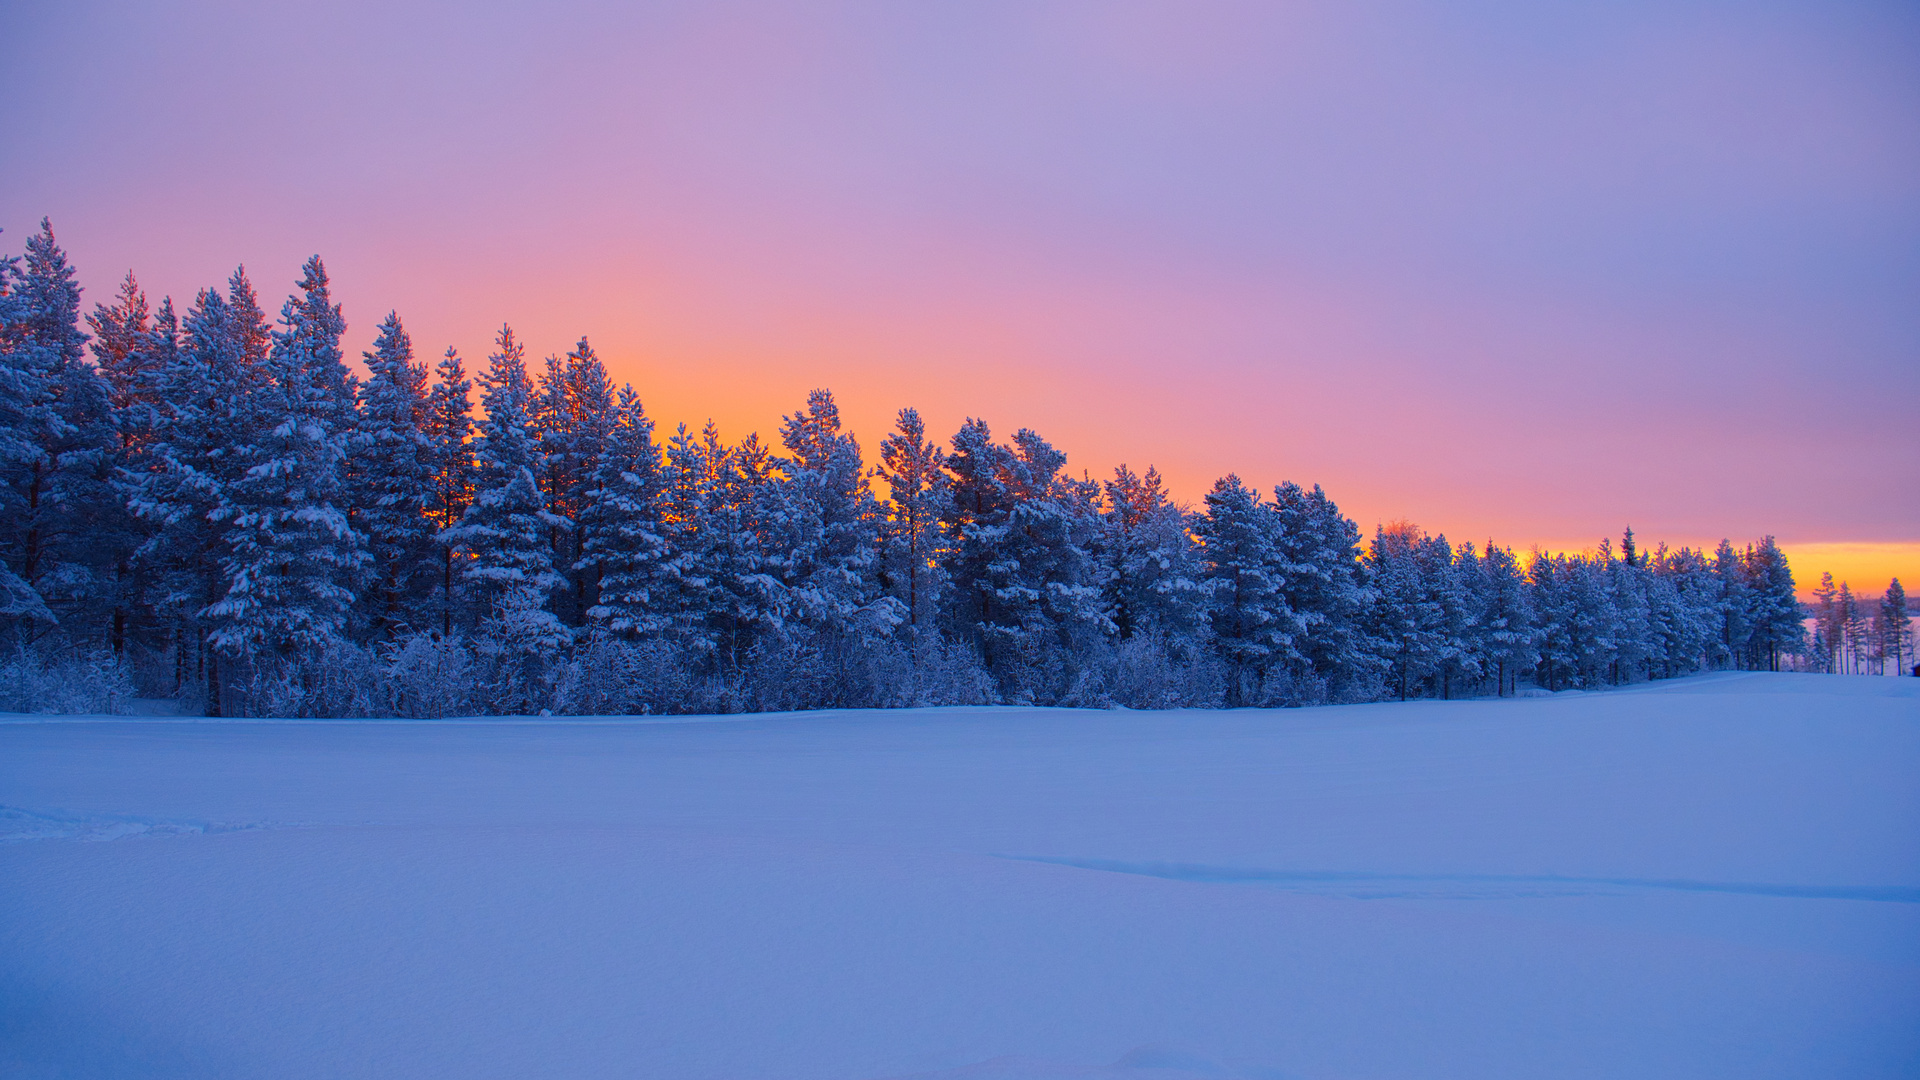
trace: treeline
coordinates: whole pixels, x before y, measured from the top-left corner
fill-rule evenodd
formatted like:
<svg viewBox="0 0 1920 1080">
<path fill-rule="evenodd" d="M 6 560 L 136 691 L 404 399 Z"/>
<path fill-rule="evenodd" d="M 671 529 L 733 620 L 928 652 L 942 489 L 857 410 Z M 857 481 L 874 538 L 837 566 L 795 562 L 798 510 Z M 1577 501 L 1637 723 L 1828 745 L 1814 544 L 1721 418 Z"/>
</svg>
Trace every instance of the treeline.
<svg viewBox="0 0 1920 1080">
<path fill-rule="evenodd" d="M 1845 581 L 1836 586 L 1831 573 L 1823 573 L 1812 604 L 1812 638 L 1802 664 L 1807 670 L 1832 673 L 1885 675 L 1890 664 L 1895 675 L 1904 673 L 1915 658 L 1914 641 L 1906 595 L 1900 581 L 1895 577 L 1878 602 L 1855 595 Z"/>
<path fill-rule="evenodd" d="M 943 444 L 906 408 L 870 466 L 824 390 L 782 422 L 777 446 L 704 428 L 659 433 L 631 386 L 616 389 L 587 341 L 533 370 L 509 327 L 476 375 L 451 348 L 428 371 L 396 314 L 384 318 L 360 380 L 341 352 L 344 321 L 316 256 L 271 322 L 243 269 L 178 313 L 169 298 L 152 307 L 130 273 L 115 298 L 84 315 L 74 273 L 46 223 L 0 274 L 0 466 L 5 469 L 0 618 L 19 672 L 80 658 L 216 714 L 401 715 L 714 711 L 995 702 L 1149 707 L 1282 705 L 1590 687 L 1720 668 L 1776 668 L 1803 647 L 1802 615 L 1786 560 L 1772 540 L 1709 552 L 1600 545 L 1596 554 L 1519 557 L 1393 525 L 1364 538 L 1321 489 L 1282 483 L 1269 495 L 1227 475 L 1194 511 L 1172 503 L 1153 468 L 1098 481 L 1066 472 L 1066 456 L 1031 430 L 1002 441 L 973 419 Z"/>
</svg>

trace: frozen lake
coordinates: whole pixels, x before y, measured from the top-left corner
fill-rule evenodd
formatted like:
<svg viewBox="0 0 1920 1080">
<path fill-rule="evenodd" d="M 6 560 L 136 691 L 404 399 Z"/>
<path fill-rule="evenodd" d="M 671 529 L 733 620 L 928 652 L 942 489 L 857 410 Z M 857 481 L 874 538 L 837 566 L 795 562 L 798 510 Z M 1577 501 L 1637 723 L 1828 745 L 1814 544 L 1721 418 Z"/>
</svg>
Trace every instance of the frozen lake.
<svg viewBox="0 0 1920 1080">
<path fill-rule="evenodd" d="M 1148 713 L 956 708 L 678 721 L 252 722 L 0 719 L 0 1075 L 10 1077 L 365 1077 L 869 1080 L 873 1078 L 1908 1077 L 1920 1074 L 1920 680 L 1728 673 L 1608 694 L 1280 711 Z"/>
</svg>

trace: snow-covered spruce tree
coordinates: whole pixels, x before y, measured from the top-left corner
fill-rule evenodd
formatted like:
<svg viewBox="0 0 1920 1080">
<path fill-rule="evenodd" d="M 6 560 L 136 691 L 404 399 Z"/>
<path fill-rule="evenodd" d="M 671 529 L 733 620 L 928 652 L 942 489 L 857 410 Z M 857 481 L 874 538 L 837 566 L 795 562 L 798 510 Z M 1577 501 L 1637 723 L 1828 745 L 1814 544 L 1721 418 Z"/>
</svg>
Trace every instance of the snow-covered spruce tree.
<svg viewBox="0 0 1920 1080">
<path fill-rule="evenodd" d="M 1234 474 L 1219 479 L 1206 497 L 1207 512 L 1195 522 L 1210 602 L 1208 611 L 1213 645 L 1228 667 L 1227 707 L 1269 704 L 1271 696 L 1267 681 L 1274 672 L 1283 672 L 1305 660 L 1295 644 L 1304 636 L 1305 623 L 1289 606 L 1284 592 L 1290 566 L 1284 562 L 1276 543 L 1278 524 L 1272 508 Z"/>
<path fill-rule="evenodd" d="M 1305 631 L 1297 646 L 1314 676 L 1326 682 L 1328 696 L 1335 701 L 1367 700 L 1378 695 L 1385 666 L 1367 639 L 1361 615 L 1374 598 L 1360 550 L 1361 531 L 1316 484 L 1309 492 L 1290 482 L 1275 487 L 1273 508 L 1278 524 L 1275 541 L 1281 560 L 1290 567 L 1283 589 L 1290 609 L 1301 619 Z"/>
<path fill-rule="evenodd" d="M 114 652 L 119 655 L 130 641 L 158 652 L 164 645 L 164 623 L 155 616 L 151 569 L 137 554 L 155 532 L 156 524 L 136 516 L 131 508 L 146 478 L 161 466 L 154 452 L 166 412 L 165 379 L 179 357 L 179 325 L 170 299 L 164 299 L 156 317 L 132 272 L 128 272 L 112 305 L 98 304 L 88 317 L 96 366 L 107 387 L 118 443 L 113 459 L 112 504 L 95 530 L 96 542 L 111 552 L 112 590 L 110 641 Z"/>
<path fill-rule="evenodd" d="M 708 511 L 714 479 L 703 444 L 682 424 L 667 442 L 661 481 L 662 535 L 666 543 L 666 559 L 658 568 L 657 583 L 648 597 L 665 623 L 664 632 L 689 660 L 704 669 L 712 666 L 716 647 L 707 625 L 708 613 L 718 604 L 718 586 L 714 579 L 715 528 Z"/>
<path fill-rule="evenodd" d="M 124 517 L 111 483 L 118 444 L 107 386 L 85 355 L 86 334 L 79 329 L 80 287 L 46 220 L 27 242 L 23 259 L 5 261 L 4 307 L 0 309 L 0 425 L 8 433 L 0 442 L 0 468 L 5 469 L 0 499 L 0 543 L 5 553 L 4 607 L 20 613 L 9 620 L 17 640 L 32 639 L 58 621 L 71 644 L 96 644 L 107 640 L 119 585 L 115 567 L 125 548 Z"/>
<path fill-rule="evenodd" d="M 342 362 L 339 338 L 345 327 L 338 306 L 332 303 L 324 268 L 316 256 L 305 263 L 297 294 L 287 300 L 266 363 L 268 377 L 242 400 L 240 431 L 252 433 L 252 441 L 230 447 L 240 469 L 222 488 L 212 519 L 223 524 L 225 591 L 207 610 L 213 645 L 257 678 L 290 679 L 303 688 L 319 674 L 314 665 L 341 645 L 347 616 L 368 563 L 365 537 L 350 525 L 342 473 L 358 410 L 341 396 L 356 389 Z"/>
<path fill-rule="evenodd" d="M 362 354 L 370 375 L 361 392 L 363 403 L 358 438 L 353 445 L 360 508 L 355 525 L 366 534 L 371 563 L 368 585 L 361 591 L 356 620 L 371 641 L 390 648 L 406 634 L 434 626 L 429 600 L 442 562 L 428 510 L 435 500 L 436 461 L 428 430 L 430 420 L 426 367 L 415 362 L 411 340 L 396 312 L 390 312 L 380 325 L 372 351 Z"/>
<path fill-rule="evenodd" d="M 659 637 L 670 627 L 663 577 L 670 554 L 661 519 L 664 496 L 659 449 L 653 441 L 654 425 L 631 386 L 623 386 L 614 407 L 615 421 L 594 467 L 590 492 L 582 514 L 586 539 L 582 558 L 595 563 L 598 580 L 598 603 L 587 613 L 592 623 L 619 638 L 629 640 Z"/>
<path fill-rule="evenodd" d="M 1101 605 L 1097 566 L 1089 550 L 1098 535 L 1097 486 L 1059 476 L 1066 457 L 1029 429 L 1017 432 L 1011 447 L 994 444 L 986 424 L 970 418 L 954 438 L 948 466 L 954 477 L 948 524 L 955 548 L 948 571 L 956 591 L 948 616 L 951 636 L 979 650 L 1006 699 L 1017 702 L 1049 701 L 1065 690 L 1072 675 L 1072 658 L 1093 647 L 1112 627 Z"/>
<path fill-rule="evenodd" d="M 1495 676 L 1497 694 L 1505 695 L 1510 687 L 1516 691 L 1519 675 L 1532 670 L 1538 659 L 1541 634 L 1536 625 L 1530 592 L 1512 550 L 1500 548 L 1490 541 L 1480 563 L 1483 586 L 1478 617 L 1484 661 Z"/>
<path fill-rule="evenodd" d="M 1581 687 L 1592 688 L 1606 682 L 1617 653 L 1616 636 L 1620 627 L 1620 618 L 1610 580 L 1602 560 L 1580 556 L 1567 559 L 1567 571 L 1563 578 L 1568 587 L 1567 603 L 1563 609 L 1568 620 L 1569 658 Z"/>
<path fill-rule="evenodd" d="M 1628 529 L 1623 539 L 1621 557 L 1605 562 L 1604 568 L 1609 577 L 1609 589 L 1614 601 L 1617 628 L 1614 636 L 1615 653 L 1609 680 L 1617 685 L 1651 677 L 1654 652 L 1652 598 L 1649 591 L 1649 575 L 1634 549 L 1632 530 Z"/>
<path fill-rule="evenodd" d="M 458 524 L 441 535 L 455 550 L 464 592 L 478 608 L 479 645 L 493 669 L 492 705 L 499 711 L 514 713 L 536 710 L 545 696 L 546 682 L 572 635 L 548 607 L 549 597 L 565 583 L 554 567 L 552 533 L 572 523 L 549 511 L 534 478 L 540 462 L 531 427 L 532 387 L 526 372 L 524 350 L 504 325 L 482 381 L 485 414 L 476 448 L 476 494 Z"/>
<path fill-rule="evenodd" d="M 452 637 L 457 619 L 471 613 L 472 608 L 460 600 L 454 545 L 449 540 L 450 530 L 460 523 L 473 498 L 476 466 L 469 441 L 473 428 L 470 397 L 471 385 L 457 351 L 450 347 L 436 366 L 436 380 L 428 395 L 424 422 L 432 484 L 426 515 L 430 527 L 437 568 L 433 574 L 428 625 L 437 626 L 444 639 Z"/>
<path fill-rule="evenodd" d="M 58 431 L 48 401 L 47 387 L 54 354 L 31 336 L 27 299 L 17 291 L 18 256 L 0 257 L 0 467 L 5 470 L 5 484 L 0 489 L 4 521 L 16 521 L 28 512 L 46 466 L 40 438 Z M 25 568 L 28 545 L 26 531 L 14 523 L 0 532 L 5 544 L 4 559 L 0 559 L 0 627 L 10 639 L 3 644 L 17 648 L 50 631 L 58 622 L 37 590 L 19 572 Z"/>
<path fill-rule="evenodd" d="M 784 418 L 781 434 L 783 445 L 791 456 L 777 463 L 781 471 L 780 574 L 789 601 L 789 624 L 810 634 L 836 663 L 843 662 L 846 647 L 888 636 L 907 616 L 907 606 L 880 593 L 876 551 L 883 512 L 872 494 L 857 439 L 842 430 L 837 406 L 828 390 L 810 392 L 806 410 Z"/>
<path fill-rule="evenodd" d="M 1421 536 L 1414 548 L 1424 599 L 1436 616 L 1431 638 L 1430 669 L 1431 693 L 1444 699 L 1450 698 L 1457 682 L 1475 680 L 1479 674 L 1472 646 L 1474 598 L 1470 591 L 1472 580 L 1462 578 L 1462 568 L 1444 535 Z"/>
<path fill-rule="evenodd" d="M 708 605 L 704 612 L 705 630 L 719 674 L 744 690 L 743 680 L 760 646 L 778 641 L 790 609 L 782 571 L 768 542 L 777 524 L 771 518 L 782 510 L 772 456 L 754 433 L 734 446 L 726 446 L 711 420 L 702 431 L 699 460 L 704 471 L 703 494 L 707 536 L 697 543 L 705 558 L 696 573 L 707 582 Z"/>
<path fill-rule="evenodd" d="M 1203 642 L 1207 598 L 1198 548 L 1190 534 L 1190 517 L 1167 498 L 1158 470 L 1150 466 L 1142 477 L 1123 465 L 1116 468 L 1114 479 L 1105 483 L 1106 508 L 1101 517 L 1099 552 L 1103 598 L 1117 637 L 1124 642 L 1141 636 L 1159 641 L 1172 652 L 1189 659 Z"/>
<path fill-rule="evenodd" d="M 1652 565 L 1655 577 L 1673 591 L 1671 615 L 1662 615 L 1661 630 L 1665 633 L 1663 669 L 1669 677 L 1690 673 L 1710 664 L 1710 647 L 1718 632 L 1717 604 L 1718 586 L 1711 566 L 1704 553 L 1687 547 L 1669 552 L 1664 546 L 1656 551 Z"/>
<path fill-rule="evenodd" d="M 1488 584 L 1483 566 L 1473 544 L 1467 541 L 1452 552 L 1451 562 L 1445 573 L 1447 588 L 1443 600 L 1446 613 L 1449 642 L 1439 673 L 1440 697 L 1450 699 L 1458 694 L 1471 695 L 1484 679 L 1487 669 L 1484 630 L 1479 621 Z M 1444 536 L 1435 537 L 1439 551 L 1448 551 Z"/>
<path fill-rule="evenodd" d="M 230 276 L 227 296 L 203 288 L 182 323 L 179 346 L 160 370 L 162 412 L 148 469 L 129 478 L 128 504 L 152 530 L 137 555 L 148 576 L 155 613 L 172 625 L 176 693 L 202 679 L 208 715 L 220 715 L 223 699 L 219 654 L 209 645 L 207 608 L 220 599 L 227 583 L 221 566 L 226 522 L 214 518 L 225 489 L 245 463 L 234 447 L 248 445 L 262 432 L 242 428 L 256 416 L 249 403 L 271 383 L 266 361 L 272 334 L 243 267 Z"/>
<path fill-rule="evenodd" d="M 1377 529 L 1366 560 L 1375 597 L 1363 616 L 1369 637 L 1388 667 L 1394 690 L 1403 701 L 1419 692 L 1429 676 L 1435 673 L 1448 647 L 1448 613 L 1436 596 L 1434 585 L 1427 580 L 1427 572 L 1439 562 L 1424 531 L 1404 520 Z"/>
<path fill-rule="evenodd" d="M 1785 556 L 1770 534 L 1749 550 L 1744 561 L 1752 604 L 1751 610 L 1750 665 L 1756 669 L 1779 671 L 1782 655 L 1798 652 L 1805 641 L 1803 613 L 1796 597 L 1794 580 Z"/>
<path fill-rule="evenodd" d="M 566 588 L 549 602 L 569 626 L 582 626 L 597 600 L 600 572 L 599 561 L 585 557 L 591 524 L 584 512 L 594 486 L 593 472 L 616 421 L 613 387 L 602 363 L 584 336 L 564 359 L 548 356 L 532 411 L 532 428 L 539 450 L 539 467 L 536 474 L 551 511 L 571 524 L 550 530 L 555 566 L 565 578 Z"/>
<path fill-rule="evenodd" d="M 881 524 L 879 580 L 883 589 L 904 605 L 906 616 L 904 631 L 913 641 L 936 628 L 936 619 L 947 589 L 947 579 L 941 561 L 946 552 L 941 520 L 949 512 L 950 484 L 945 468 L 947 458 L 936 443 L 926 437 L 924 422 L 914 408 L 903 408 L 898 414 L 896 430 L 882 442 L 876 476 L 890 486 L 886 520 Z"/>
<path fill-rule="evenodd" d="M 1717 668 L 1739 668 L 1745 666 L 1752 629 L 1753 601 L 1743 560 L 1728 540 L 1723 538 L 1712 556 L 1712 567 L 1718 593 L 1715 604 L 1717 619 L 1715 639 L 1711 647 L 1709 667 Z"/>
</svg>

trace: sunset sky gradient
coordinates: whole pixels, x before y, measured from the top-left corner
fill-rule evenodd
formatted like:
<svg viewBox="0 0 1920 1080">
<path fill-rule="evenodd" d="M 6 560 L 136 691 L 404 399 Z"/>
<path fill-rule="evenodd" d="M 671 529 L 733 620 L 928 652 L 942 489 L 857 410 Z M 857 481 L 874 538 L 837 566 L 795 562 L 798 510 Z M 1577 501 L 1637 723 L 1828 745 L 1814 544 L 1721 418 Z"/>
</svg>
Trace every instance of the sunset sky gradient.
<svg viewBox="0 0 1920 1080">
<path fill-rule="evenodd" d="M 1920 585 L 1920 10 L 1909 4 L 912 4 L 908 5 L 1 3 L 0 48 L 14 90 L 0 114 L 0 250 L 15 252 L 44 213 L 81 270 L 90 308 L 131 267 L 151 293 L 184 302 L 243 262 L 274 309 L 311 252 L 327 260 L 357 354 L 393 307 L 428 360 L 452 343 L 477 367 L 504 320 L 538 353 L 565 351 L 584 333 L 659 422 L 768 433 L 817 386 L 831 387 L 870 454 L 904 404 L 945 435 L 974 414 L 1005 435 L 1032 426 L 1096 476 L 1155 463 L 1190 501 L 1229 469 L 1258 485 L 1320 482 L 1363 527 L 1405 517 L 1457 540 L 1582 548 L 1630 523 L 1648 543 L 1781 538 L 1804 586 L 1827 568 L 1874 592 L 1893 574 Z"/>
</svg>

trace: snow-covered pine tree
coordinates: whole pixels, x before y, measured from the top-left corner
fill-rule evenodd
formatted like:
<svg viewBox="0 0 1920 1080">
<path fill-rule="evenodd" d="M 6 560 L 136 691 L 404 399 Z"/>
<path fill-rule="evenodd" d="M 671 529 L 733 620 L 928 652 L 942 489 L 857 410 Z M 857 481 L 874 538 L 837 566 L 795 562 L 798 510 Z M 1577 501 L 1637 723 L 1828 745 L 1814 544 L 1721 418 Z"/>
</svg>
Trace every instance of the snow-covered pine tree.
<svg viewBox="0 0 1920 1080">
<path fill-rule="evenodd" d="M 1367 556 L 1368 575 L 1376 597 L 1364 614 L 1365 625 L 1376 649 L 1389 666 L 1395 689 L 1403 701 L 1413 694 L 1437 666 L 1446 647 L 1446 613 L 1434 596 L 1424 572 L 1434 561 L 1422 550 L 1428 538 L 1418 527 L 1403 521 L 1378 528 Z"/>
<path fill-rule="evenodd" d="M 588 613 L 590 619 L 611 634 L 627 639 L 652 638 L 669 630 L 670 622 L 663 568 L 671 556 L 661 522 L 664 496 L 659 447 L 653 441 L 654 426 L 631 385 L 622 387 L 614 408 L 615 422 L 596 463 L 587 505 L 582 510 L 586 538 L 583 558 L 594 561 L 598 570 L 598 602 Z"/>
<path fill-rule="evenodd" d="M 433 618 L 446 638 L 453 634 L 456 616 L 464 610 L 459 598 L 454 546 L 446 539 L 448 532 L 461 521 L 474 496 L 475 464 L 469 440 L 473 429 L 470 398 L 471 384 L 457 351 L 450 346 L 436 366 L 436 379 L 428 395 L 424 424 L 432 476 L 432 490 L 426 513 L 432 535 L 438 569 L 434 576 L 431 604 Z"/>
<path fill-rule="evenodd" d="M 1718 616 L 1715 639 L 1710 656 L 1710 666 L 1717 668 L 1737 668 L 1746 666 L 1753 626 L 1753 599 L 1743 560 L 1728 540 L 1723 538 L 1713 554 L 1712 564 L 1718 590 L 1716 606 Z"/>
<path fill-rule="evenodd" d="M 1566 587 L 1565 602 L 1561 608 L 1565 618 L 1569 651 L 1568 659 L 1581 687 L 1595 687 L 1607 681 L 1617 656 L 1616 637 L 1620 623 L 1619 613 L 1605 564 L 1612 562 L 1610 541 L 1603 541 L 1603 558 L 1580 556 L 1566 558 L 1564 572 L 1558 575 Z"/>
<path fill-rule="evenodd" d="M 555 566 L 567 580 L 565 592 L 554 597 L 551 604 L 569 626 L 583 626 L 589 609 L 597 603 L 600 569 L 597 560 L 585 558 L 590 523 L 583 515 L 593 488 L 593 472 L 616 421 L 613 386 L 603 365 L 584 336 L 564 358 L 548 356 L 532 411 L 532 429 L 539 448 L 540 468 L 535 472 L 552 512 L 571 524 L 551 530 Z"/>
<path fill-rule="evenodd" d="M 429 606 L 442 559 L 428 512 L 436 497 L 435 448 L 427 432 L 430 419 L 426 367 L 415 362 L 411 340 L 396 312 L 390 312 L 380 325 L 372 350 L 362 355 L 370 376 L 360 391 L 363 403 L 354 453 L 361 508 L 355 525 L 366 534 L 371 562 L 370 581 L 360 596 L 357 619 L 372 640 L 390 647 L 405 634 L 438 622 Z"/>
<path fill-rule="evenodd" d="M 145 294 L 129 271 L 112 305 L 98 304 L 87 320 L 93 332 L 92 350 L 98 370 L 107 387 L 118 443 L 113 459 L 112 499 L 94 530 L 94 542 L 110 555 L 112 568 L 111 643 L 114 653 L 121 653 L 130 637 L 150 647 L 159 645 L 159 625 L 153 616 L 149 569 L 135 555 L 154 532 L 153 524 L 135 516 L 130 507 L 144 480 L 157 466 L 153 451 L 166 405 L 163 398 L 165 373 L 176 360 L 179 346 L 177 321 L 170 299 L 164 300 L 158 318 L 153 317 Z"/>
<path fill-rule="evenodd" d="M 1530 592 L 1513 552 L 1489 541 L 1481 564 L 1484 586 L 1479 617 L 1483 655 L 1495 674 L 1497 694 L 1506 695 L 1510 686 L 1517 692 L 1517 680 L 1520 674 L 1531 670 L 1537 661 L 1540 632 L 1536 627 Z"/>
<path fill-rule="evenodd" d="M 1652 638 L 1652 609 L 1648 589 L 1648 575 L 1640 564 L 1632 540 L 1632 530 L 1627 529 L 1621 556 L 1606 562 L 1602 567 L 1608 576 L 1608 588 L 1613 601 L 1616 624 L 1613 636 L 1614 652 L 1610 681 L 1616 684 L 1631 682 L 1641 676 L 1650 677 L 1650 663 L 1655 650 Z"/>
<path fill-rule="evenodd" d="M 1296 646 L 1305 633 L 1305 621 L 1289 608 L 1284 591 L 1289 568 L 1276 547 L 1277 520 L 1271 507 L 1233 473 L 1218 480 L 1206 498 L 1207 512 L 1195 520 L 1210 603 L 1208 612 L 1213 646 L 1229 668 L 1226 703 L 1231 708 L 1268 703 L 1268 675 L 1305 659 Z"/>
<path fill-rule="evenodd" d="M 1140 636 L 1158 640 L 1175 656 L 1193 656 L 1205 623 L 1206 600 L 1198 549 L 1191 536 L 1189 516 L 1167 498 L 1160 475 L 1152 465 L 1140 476 L 1125 465 L 1116 467 L 1114 479 L 1105 483 L 1106 504 L 1099 545 L 1103 599 L 1120 641 Z"/>
<path fill-rule="evenodd" d="M 1441 600 L 1446 619 L 1447 641 L 1439 674 L 1441 698 L 1450 700 L 1457 691 L 1469 693 L 1482 682 L 1487 669 L 1484 628 L 1479 621 L 1488 585 L 1484 568 L 1473 544 L 1467 541 L 1451 553 L 1452 559 L 1440 576 L 1446 585 Z M 1434 538 L 1436 555 L 1450 550 L 1443 535 Z"/>
<path fill-rule="evenodd" d="M 162 412 L 149 470 L 133 479 L 128 504 L 153 530 L 137 555 L 149 575 L 157 614 L 173 624 L 176 687 L 184 687 L 189 679 L 205 679 L 205 706 L 209 716 L 222 713 L 224 685 L 217 652 L 209 646 L 207 609 L 222 597 L 226 583 L 221 563 L 225 522 L 214 518 L 226 487 L 245 465 L 234 447 L 250 445 L 260 432 L 242 427 L 255 417 L 250 402 L 272 384 L 266 363 L 271 333 L 243 267 L 230 276 L 227 296 L 203 288 L 182 323 L 179 346 L 160 368 Z"/>
<path fill-rule="evenodd" d="M 950 484 L 945 468 L 946 456 L 936 443 L 926 437 L 924 422 L 914 408 L 902 408 L 897 417 L 896 430 L 881 443 L 877 477 L 889 484 L 888 514 L 881 528 L 880 582 L 885 589 L 905 606 L 908 635 L 916 637 L 934 625 L 948 584 L 941 561 L 946 546 L 940 523 L 948 511 Z"/>
<path fill-rule="evenodd" d="M 978 648 L 1009 701 L 1030 701 L 1062 691 L 1072 675 L 1069 658 L 1091 648 L 1112 628 L 1101 603 L 1097 566 L 1089 550 L 1098 537 L 1097 486 L 1060 477 L 1066 457 L 1031 430 L 1017 431 L 1011 447 L 995 444 L 985 423 L 970 418 L 953 440 L 948 466 L 955 477 L 948 524 L 956 540 L 949 573 L 957 590 L 949 621 L 953 638 Z"/>
<path fill-rule="evenodd" d="M 760 646 L 777 641 L 785 627 L 791 604 L 781 576 L 784 568 L 767 542 L 781 529 L 773 517 L 786 509 L 776 484 L 773 457 L 753 432 L 733 447 L 725 444 L 711 419 L 701 433 L 700 452 L 704 470 L 704 518 L 709 534 L 701 542 L 706 561 L 697 573 L 709 583 L 710 604 L 705 613 L 705 625 L 721 674 L 735 680 L 745 672 Z"/>
<path fill-rule="evenodd" d="M 225 593 L 205 611 L 212 621 L 210 640 L 220 650 L 259 671 L 283 671 L 310 679 L 314 662 L 338 646 L 368 560 L 365 537 L 349 522 L 342 472 L 358 409 L 341 396 L 358 389 L 344 373 L 339 342 L 345 323 L 330 296 L 324 268 L 316 256 L 305 263 L 297 294 L 287 300 L 266 364 L 270 378 L 243 402 L 241 431 L 254 433 L 252 442 L 232 447 L 243 470 L 224 485 L 213 519 L 225 523 Z"/>
<path fill-rule="evenodd" d="M 1309 492 L 1290 482 L 1275 486 L 1273 508 L 1279 525 L 1275 541 L 1282 561 L 1290 567 L 1283 590 L 1291 610 L 1300 618 L 1305 629 L 1298 647 L 1315 676 L 1326 681 L 1332 700 L 1359 700 L 1375 696 L 1383 666 L 1365 635 L 1362 613 L 1375 596 L 1365 581 L 1365 566 L 1360 553 L 1361 533 L 1356 523 L 1345 517 L 1317 483 Z"/>
<path fill-rule="evenodd" d="M 477 473 L 474 498 L 458 524 L 441 535 L 455 550 L 465 591 L 484 613 L 479 622 L 482 642 L 498 673 L 494 701 L 504 711 L 524 711 L 533 706 L 545 680 L 572 636 L 548 607 L 549 598 L 566 583 L 554 567 L 552 534 L 572 523 L 548 510 L 534 477 L 540 462 L 530 423 L 534 393 L 526 371 L 524 350 L 504 325 L 482 380 L 485 414 L 476 448 Z"/>
<path fill-rule="evenodd" d="M 788 597 L 790 621 L 815 635 L 824 648 L 886 635 L 908 615 L 905 605 L 880 595 L 876 556 L 881 509 L 872 495 L 858 440 L 842 431 L 838 409 L 830 391 L 818 388 L 810 393 L 806 409 L 783 419 L 781 441 L 791 457 L 780 461 L 784 524 L 779 544 L 779 572 Z"/>
<path fill-rule="evenodd" d="M 1749 550 L 1745 560 L 1748 586 L 1752 600 L 1751 617 L 1752 667 L 1778 672 L 1782 656 L 1799 651 L 1805 639 L 1803 612 L 1797 599 L 1795 583 L 1786 557 L 1770 534 Z"/>
<path fill-rule="evenodd" d="M 114 569 L 125 545 L 114 538 L 123 532 L 123 511 L 111 483 L 118 445 L 107 386 L 84 354 L 88 337 L 80 328 L 80 288 L 47 220 L 27 241 L 23 258 L 6 261 L 6 303 L 0 325 L 0 421 L 12 435 L 1 445 L 0 542 L 6 568 L 16 580 L 6 582 L 7 605 L 30 615 L 13 628 L 28 637 L 52 625 L 42 615 L 59 620 L 69 641 L 89 644 L 107 639 L 119 582 Z"/>
<path fill-rule="evenodd" d="M 649 597 L 666 621 L 665 633 L 689 658 L 705 667 L 717 649 L 707 629 L 707 615 L 718 604 L 718 586 L 714 579 L 712 550 L 715 545 L 715 530 L 708 511 L 713 478 L 702 443 L 682 423 L 666 444 L 662 477 L 662 535 L 666 543 L 666 559 L 659 569 L 658 586 Z"/>
</svg>

